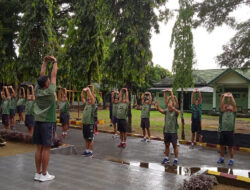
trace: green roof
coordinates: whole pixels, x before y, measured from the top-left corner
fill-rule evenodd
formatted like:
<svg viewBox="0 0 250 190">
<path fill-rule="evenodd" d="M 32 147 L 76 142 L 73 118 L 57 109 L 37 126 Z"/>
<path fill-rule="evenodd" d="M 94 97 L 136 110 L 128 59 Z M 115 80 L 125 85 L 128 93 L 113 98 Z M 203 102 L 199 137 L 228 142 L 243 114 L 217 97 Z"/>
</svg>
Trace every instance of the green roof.
<svg viewBox="0 0 250 190">
<path fill-rule="evenodd" d="M 243 70 L 241 69 L 217 69 L 199 70 L 193 70 L 194 86 L 207 86 L 207 85 L 212 83 L 225 74 L 233 70 L 233 72 L 234 72 L 239 75 L 250 83 L 250 68 L 248 69 Z M 171 87 L 173 83 L 174 78 L 172 77 L 167 77 L 159 81 L 152 86 L 156 87 Z"/>
</svg>

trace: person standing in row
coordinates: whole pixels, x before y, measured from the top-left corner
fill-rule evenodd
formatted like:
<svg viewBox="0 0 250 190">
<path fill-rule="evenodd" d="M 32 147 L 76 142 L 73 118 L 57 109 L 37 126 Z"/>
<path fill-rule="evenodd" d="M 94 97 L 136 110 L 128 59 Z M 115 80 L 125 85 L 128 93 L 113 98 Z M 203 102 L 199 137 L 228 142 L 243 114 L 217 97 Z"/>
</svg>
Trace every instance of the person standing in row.
<svg viewBox="0 0 250 190">
<path fill-rule="evenodd" d="M 56 177 L 54 175 L 50 175 L 47 170 L 49 162 L 50 156 L 50 152 L 51 146 L 53 146 L 56 127 L 56 102 L 55 98 L 56 86 L 56 79 L 58 67 L 57 66 L 57 61 L 55 57 L 51 56 L 45 56 L 41 69 L 40 76 L 37 81 L 37 85 L 35 87 L 35 102 L 34 107 L 35 125 L 33 135 L 33 143 L 37 145 L 37 149 L 35 155 L 36 172 L 33 180 L 41 181 L 42 182 L 52 180 Z M 51 73 L 51 79 L 45 75 L 48 60 L 53 62 L 53 67 Z"/>
<path fill-rule="evenodd" d="M 219 164 L 225 163 L 224 162 L 224 156 L 225 146 L 228 146 L 229 151 L 230 155 L 230 159 L 228 163 L 229 166 L 232 166 L 234 163 L 234 153 L 233 149 L 234 143 L 234 137 L 235 123 L 237 108 L 237 106 L 232 94 L 233 93 L 224 93 L 224 95 L 222 97 L 220 104 L 220 110 L 222 114 L 221 117 L 221 124 L 219 125 L 220 137 L 219 141 L 220 147 L 220 159 L 216 162 Z M 225 104 L 225 98 L 227 98 L 227 104 Z M 231 106 L 230 102 L 231 100 L 232 104 Z"/>
<path fill-rule="evenodd" d="M 143 133 L 143 137 L 142 141 L 145 142 L 150 142 L 151 138 L 150 140 L 150 113 L 152 101 L 152 96 L 150 92 L 145 92 L 144 94 L 143 92 L 141 99 L 142 103 L 141 114 L 141 126 Z M 146 138 L 146 131 L 147 129 L 148 141 Z"/>
<path fill-rule="evenodd" d="M 194 89 L 194 91 L 192 93 L 192 103 L 191 107 L 192 113 L 191 122 L 192 120 L 191 129 L 192 133 L 191 144 L 191 148 L 195 147 L 194 146 L 195 136 L 195 134 L 198 136 L 199 140 L 200 147 L 202 147 L 202 136 L 201 132 L 202 132 L 201 126 L 202 112 L 202 97 L 200 91 L 198 89 Z M 196 100 L 195 96 L 195 92 L 196 93 L 198 94 L 198 98 Z"/>
<path fill-rule="evenodd" d="M 1 92 L 1 97 L 2 101 L 1 105 L 2 115 L 2 124 L 3 124 L 5 129 L 8 130 L 10 129 L 10 97 L 11 99 L 8 88 L 7 86 L 3 86 L 3 88 Z"/>
<path fill-rule="evenodd" d="M 83 116 L 82 121 L 83 125 L 82 129 L 83 131 L 83 135 L 85 142 L 85 148 L 86 148 L 82 155 L 84 156 L 91 157 L 93 156 L 94 137 L 94 120 L 95 102 L 95 97 L 92 93 L 89 87 L 87 87 L 83 89 L 81 93 L 81 98 L 82 102 L 85 106 L 83 112 Z M 86 100 L 85 98 L 86 95 Z"/>
<path fill-rule="evenodd" d="M 25 98 L 25 89 L 22 87 L 20 87 L 19 90 L 19 95 L 17 103 L 17 110 L 19 117 L 19 122 L 20 124 L 24 124 L 24 117 L 25 103 L 26 99 Z"/>
<path fill-rule="evenodd" d="M 60 116 L 60 122 L 62 125 L 62 133 L 61 135 L 64 139 L 67 135 L 67 131 L 69 127 L 69 120 L 70 116 L 69 114 L 70 104 L 67 97 L 67 90 L 68 89 L 65 88 L 61 89 L 61 100 L 59 104 Z"/>
<path fill-rule="evenodd" d="M 114 133 L 112 137 L 115 138 L 119 137 L 117 133 L 117 112 L 119 100 L 119 92 L 116 90 L 112 92 L 112 122 L 114 129 Z"/>
<path fill-rule="evenodd" d="M 178 128 L 176 123 L 177 121 L 176 117 L 178 117 L 179 113 L 179 111 L 175 108 L 174 104 L 175 100 L 172 91 L 171 92 L 171 100 L 168 100 L 168 107 L 165 109 L 160 108 L 158 102 L 155 103 L 155 105 L 159 112 L 165 114 L 164 134 L 165 150 L 165 155 L 166 155 L 162 162 L 162 164 L 165 164 L 170 162 L 169 157 L 169 151 L 170 143 L 172 143 L 174 150 L 175 158 L 173 164 L 176 165 L 178 164 L 178 153 L 177 138 L 177 134 Z"/>
<path fill-rule="evenodd" d="M 25 119 L 25 125 L 28 129 L 28 133 L 32 135 L 33 134 L 35 122 L 34 121 L 34 106 L 35 100 L 34 89 L 33 85 L 28 85 L 27 92 L 27 100 L 25 106 L 25 114 L 26 112 Z"/>
<path fill-rule="evenodd" d="M 125 148 L 126 148 L 127 130 L 127 116 L 129 101 L 128 89 L 126 88 L 122 88 L 120 91 L 119 97 L 119 101 L 117 109 L 117 118 L 118 130 L 120 133 L 120 141 L 121 141 L 118 147 Z"/>
<path fill-rule="evenodd" d="M 10 128 L 13 129 L 15 125 L 15 119 L 16 109 L 16 105 L 17 101 L 15 89 L 14 91 L 13 86 L 9 86 L 8 89 L 9 87 L 10 96 L 11 94 L 10 107 Z"/>
</svg>

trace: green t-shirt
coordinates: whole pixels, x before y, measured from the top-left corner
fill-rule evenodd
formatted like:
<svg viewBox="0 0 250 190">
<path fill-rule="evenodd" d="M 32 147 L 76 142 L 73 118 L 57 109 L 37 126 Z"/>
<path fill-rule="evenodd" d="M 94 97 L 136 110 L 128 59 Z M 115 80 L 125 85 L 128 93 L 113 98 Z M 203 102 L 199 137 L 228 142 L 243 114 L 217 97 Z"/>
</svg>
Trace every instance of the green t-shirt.
<svg viewBox="0 0 250 190">
<path fill-rule="evenodd" d="M 150 111 L 151 105 L 149 104 L 144 104 L 142 105 L 141 114 L 141 118 L 150 118 Z"/>
<path fill-rule="evenodd" d="M 92 124 L 93 126 L 94 122 L 94 118 L 95 104 L 90 104 L 86 103 L 83 111 L 82 123 L 85 124 L 90 125 L 88 124 Z"/>
<path fill-rule="evenodd" d="M 117 112 L 117 119 L 127 119 L 128 104 L 129 103 L 124 103 L 120 102 L 122 103 L 118 103 Z"/>
<path fill-rule="evenodd" d="M 65 113 L 69 114 L 70 105 L 69 101 L 64 101 L 66 102 L 60 102 L 59 105 L 60 113 Z"/>
<path fill-rule="evenodd" d="M 56 105 L 55 96 L 54 94 L 56 90 L 56 84 L 52 83 L 50 83 L 50 86 L 46 89 L 42 89 L 38 86 L 40 85 L 36 85 L 35 90 L 35 96 L 36 98 L 34 106 L 34 111 L 35 121 L 44 122 L 56 122 Z"/>
<path fill-rule="evenodd" d="M 221 123 L 220 130 L 221 131 L 234 131 L 235 127 L 235 123 L 236 113 L 234 112 L 226 112 L 226 111 L 222 113 Z"/>
<path fill-rule="evenodd" d="M 112 115 L 113 117 L 117 117 L 117 115 L 118 103 L 113 103 L 112 106 Z"/>
<path fill-rule="evenodd" d="M 164 133 L 177 133 L 178 127 L 177 123 L 176 125 L 177 120 L 177 116 L 179 116 L 173 111 L 171 112 L 167 109 L 169 108 L 165 109 L 165 118 Z"/>
<path fill-rule="evenodd" d="M 5 99 L 7 100 L 2 100 L 1 106 L 2 114 L 5 114 L 9 115 L 10 113 L 10 99 Z"/>
<path fill-rule="evenodd" d="M 192 104 L 191 108 L 192 112 L 192 119 L 197 119 L 198 115 L 200 118 L 200 122 L 202 118 L 202 104 L 199 104 L 197 108 L 195 104 Z"/>
<path fill-rule="evenodd" d="M 16 97 L 12 97 L 10 101 L 10 109 L 16 109 L 16 107 L 17 101 L 16 103 L 17 98 Z"/>
<path fill-rule="evenodd" d="M 26 102 L 25 98 L 19 98 L 17 102 L 17 106 L 24 106 L 25 104 L 25 100 Z"/>
<path fill-rule="evenodd" d="M 25 111 L 26 115 L 34 115 L 34 105 L 35 101 L 33 100 L 27 100 L 26 103 L 25 107 Z"/>
</svg>

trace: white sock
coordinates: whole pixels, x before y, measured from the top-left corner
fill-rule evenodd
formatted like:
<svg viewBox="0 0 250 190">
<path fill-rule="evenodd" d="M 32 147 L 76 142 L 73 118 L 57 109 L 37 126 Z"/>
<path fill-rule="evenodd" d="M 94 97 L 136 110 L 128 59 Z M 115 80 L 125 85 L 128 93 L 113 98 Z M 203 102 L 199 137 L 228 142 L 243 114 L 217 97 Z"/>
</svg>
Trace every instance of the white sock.
<svg viewBox="0 0 250 190">
<path fill-rule="evenodd" d="M 233 157 L 232 159 L 229 160 L 234 161 Z"/>
<path fill-rule="evenodd" d="M 178 161 L 178 158 L 173 159 L 177 161 Z"/>
<path fill-rule="evenodd" d="M 223 159 L 224 161 L 224 157 L 220 157 Z"/>
<path fill-rule="evenodd" d="M 94 151 L 90 150 L 88 151 L 91 153 Z"/>
<path fill-rule="evenodd" d="M 191 145 L 194 146 L 194 143 L 192 141 Z"/>
<path fill-rule="evenodd" d="M 164 158 L 169 160 L 169 157 L 165 156 L 167 157 Z"/>
<path fill-rule="evenodd" d="M 200 143 L 200 147 L 202 147 L 202 143 Z"/>
<path fill-rule="evenodd" d="M 86 149 L 86 152 L 89 153 L 89 149 Z"/>
</svg>

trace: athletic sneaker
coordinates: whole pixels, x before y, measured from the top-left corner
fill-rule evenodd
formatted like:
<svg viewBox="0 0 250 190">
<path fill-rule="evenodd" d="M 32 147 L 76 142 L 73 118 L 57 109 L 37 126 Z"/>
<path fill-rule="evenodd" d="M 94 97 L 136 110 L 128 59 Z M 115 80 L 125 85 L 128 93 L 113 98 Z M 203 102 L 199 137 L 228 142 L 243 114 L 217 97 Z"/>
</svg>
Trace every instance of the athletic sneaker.
<svg viewBox="0 0 250 190">
<path fill-rule="evenodd" d="M 228 164 L 229 166 L 233 166 L 234 162 L 234 161 L 230 159 Z"/>
<path fill-rule="evenodd" d="M 142 142 L 146 142 L 146 140 L 148 139 L 144 138 L 140 141 Z"/>
<path fill-rule="evenodd" d="M 149 139 L 146 141 L 149 143 L 152 141 Z"/>
<path fill-rule="evenodd" d="M 41 182 L 49 181 L 55 179 L 55 176 L 51 175 L 47 172 L 46 175 L 41 174 L 39 180 Z"/>
<path fill-rule="evenodd" d="M 124 148 L 126 148 L 126 143 L 123 143 L 122 146 Z"/>
<path fill-rule="evenodd" d="M 194 149 L 194 145 L 191 144 L 190 147 L 190 149 Z"/>
<path fill-rule="evenodd" d="M 85 151 L 80 155 L 85 156 L 89 155 L 87 154 L 89 153 Z"/>
<path fill-rule="evenodd" d="M 89 154 L 88 152 L 86 156 L 89 157 L 93 157 L 93 152 L 89 152 Z"/>
<path fill-rule="evenodd" d="M 178 165 L 178 160 L 175 159 L 173 163 L 174 166 Z"/>
<path fill-rule="evenodd" d="M 169 159 L 166 158 L 165 157 L 161 163 L 164 164 L 171 162 L 169 160 Z"/>
<path fill-rule="evenodd" d="M 37 173 L 35 173 L 34 180 L 36 181 L 40 181 L 40 178 L 41 174 Z"/>
<path fill-rule="evenodd" d="M 222 158 L 221 158 L 216 162 L 219 164 L 223 164 L 224 163 L 224 159 Z"/>
<path fill-rule="evenodd" d="M 123 143 L 121 143 L 117 146 L 121 148 L 122 146 L 123 148 Z"/>
</svg>

